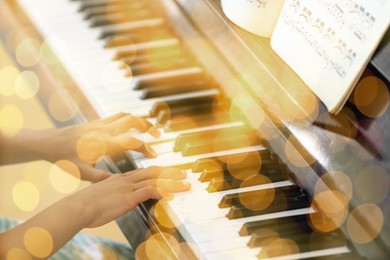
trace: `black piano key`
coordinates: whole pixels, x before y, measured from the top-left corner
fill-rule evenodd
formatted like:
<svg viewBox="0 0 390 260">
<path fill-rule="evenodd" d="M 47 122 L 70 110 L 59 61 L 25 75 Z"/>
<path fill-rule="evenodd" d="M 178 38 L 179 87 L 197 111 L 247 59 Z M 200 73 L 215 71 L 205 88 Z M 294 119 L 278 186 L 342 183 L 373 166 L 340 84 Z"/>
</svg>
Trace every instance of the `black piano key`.
<svg viewBox="0 0 390 260">
<path fill-rule="evenodd" d="M 237 156 L 237 158 L 243 158 L 243 154 L 241 153 L 236 153 L 238 154 L 234 154 L 225 156 L 212 157 L 204 158 L 196 160 L 192 169 L 193 172 L 196 173 L 201 172 L 211 166 L 213 166 L 217 163 L 218 164 L 222 167 L 224 163 L 227 159 L 228 157 L 233 159 L 234 161 L 234 157 Z M 269 159 L 274 157 L 268 149 L 261 149 L 261 150 L 249 152 L 250 153 L 244 153 L 246 157 L 247 156 L 251 157 L 252 155 L 256 158 L 257 158 L 256 154 L 259 154 L 262 159 Z"/>
<path fill-rule="evenodd" d="M 161 20 L 157 19 L 162 17 L 155 17 L 157 18 L 150 19 L 150 23 L 144 24 L 138 24 L 138 26 L 129 25 L 125 26 L 115 26 L 107 25 L 109 26 L 104 26 L 100 27 L 101 33 L 98 38 L 101 39 L 105 39 L 111 37 L 119 36 L 129 34 L 136 33 L 140 33 L 148 31 L 148 32 L 153 33 L 153 31 L 157 31 L 170 28 Z M 116 57 L 118 59 L 127 55 L 129 53 L 125 51 L 121 52 L 120 51 Z"/>
<path fill-rule="evenodd" d="M 203 70 L 200 67 L 199 70 L 188 73 L 184 72 L 184 70 L 175 70 L 179 73 L 173 73 L 169 75 L 164 75 L 153 73 L 148 77 L 146 76 L 139 81 L 134 88 L 136 90 L 144 89 L 150 87 L 172 84 L 179 84 L 185 82 L 192 81 L 190 82 L 197 81 L 208 81 L 207 77 Z M 196 101 L 196 97 L 195 99 L 194 101 Z M 193 67 L 196 68 L 198 67 Z"/>
<path fill-rule="evenodd" d="M 244 180 L 236 179 L 231 177 L 212 179 L 206 189 L 209 193 L 225 190 L 234 189 L 238 188 L 258 185 L 265 184 L 269 183 L 269 181 L 274 182 L 289 180 L 284 171 L 280 170 L 279 171 L 275 170 L 271 174 L 267 173 L 267 176 L 261 174 L 251 178 L 251 179 L 243 181 Z"/>
<path fill-rule="evenodd" d="M 84 20 L 88 20 L 94 17 L 100 17 L 105 16 L 108 14 L 119 14 L 123 12 L 123 10 L 117 6 L 108 6 L 110 7 L 104 6 L 101 6 L 97 7 L 86 9 L 83 12 L 83 16 Z"/>
<path fill-rule="evenodd" d="M 187 106 L 183 106 L 164 110 L 161 110 L 156 117 L 156 124 L 161 125 L 165 124 L 169 119 L 173 119 L 178 117 L 181 118 L 186 117 L 190 118 L 197 115 L 202 115 L 211 114 L 215 106 L 213 103 L 202 103 L 200 104 L 195 104 Z"/>
<path fill-rule="evenodd" d="M 99 21 L 106 21 L 108 22 L 103 24 L 115 24 L 117 18 L 129 19 L 129 21 L 140 20 L 147 18 L 154 17 L 160 14 L 162 12 L 157 12 L 150 3 L 140 1 L 137 3 L 123 3 L 119 5 L 110 5 L 100 6 L 88 8 L 83 11 L 83 18 L 86 20 L 90 20 L 91 23 Z M 124 22 L 122 21 L 117 21 L 118 22 Z"/>
<path fill-rule="evenodd" d="M 248 191 L 250 192 L 246 192 L 230 194 L 224 195 L 222 199 L 219 204 L 218 203 L 219 208 L 227 208 L 233 206 L 243 206 L 240 201 L 240 199 L 249 199 L 253 197 L 255 200 L 255 197 L 259 195 L 258 191 Z M 300 187 L 296 185 L 292 185 L 294 186 L 288 186 L 275 188 L 275 199 L 279 199 L 285 197 L 291 197 L 298 196 L 302 194 L 302 191 Z"/>
<path fill-rule="evenodd" d="M 164 131 L 167 132 L 179 131 L 197 127 L 201 127 L 213 125 L 230 122 L 230 115 L 226 113 L 212 113 L 214 114 L 199 115 L 191 117 L 192 118 L 187 117 L 181 118 L 183 117 L 169 119 L 165 124 L 164 127 Z M 174 148 L 174 151 L 178 151 L 182 149 L 177 150 L 177 148 Z"/>
<path fill-rule="evenodd" d="M 205 139 L 209 140 L 214 138 L 223 132 L 227 134 L 227 135 L 240 133 L 244 134 L 249 132 L 250 131 L 251 131 L 248 127 L 244 126 L 235 126 L 230 128 L 222 129 L 217 129 L 209 130 L 193 133 L 182 134 L 180 135 L 176 138 L 174 146 L 177 151 L 182 150 L 185 144 L 188 143 L 195 142 L 201 140 L 205 140 Z"/>
<path fill-rule="evenodd" d="M 213 88 L 212 84 L 200 81 L 196 81 L 196 82 L 185 83 L 168 85 L 158 86 L 144 89 L 142 96 L 141 94 L 141 99 L 146 99 L 160 97 L 170 95 L 180 94 L 189 92 L 193 91 L 204 90 L 208 89 Z M 170 70 L 171 67 L 166 68 Z"/>
<path fill-rule="evenodd" d="M 142 10 L 140 10 L 142 11 L 132 12 L 131 16 L 130 14 L 122 11 L 122 12 L 118 11 L 110 14 L 92 15 L 90 14 L 86 16 L 86 20 L 89 20 L 89 26 L 93 28 L 99 27 L 112 24 L 117 24 L 131 22 L 145 19 L 149 19 L 156 18 L 156 15 L 147 10 Z"/>
<path fill-rule="evenodd" d="M 238 135 L 236 136 L 219 136 L 215 139 L 211 141 L 210 140 L 200 141 L 192 143 L 186 143 L 182 150 L 182 156 L 188 156 L 206 153 L 221 151 L 235 149 L 245 147 L 248 145 L 248 139 L 251 145 L 260 145 L 264 143 L 258 136 L 252 135 Z M 214 144 L 218 143 L 218 145 Z"/>
<path fill-rule="evenodd" d="M 262 220 L 244 223 L 240 230 L 239 231 L 239 235 L 242 236 L 247 236 L 253 234 L 256 230 L 267 229 L 275 229 L 279 228 L 279 227 L 283 229 L 284 225 L 293 225 L 291 224 L 292 222 L 295 226 L 299 226 L 303 229 L 307 230 L 311 230 L 310 226 L 309 226 L 308 222 L 309 214 L 305 214 L 303 215 L 291 216 L 273 219 Z"/>
<path fill-rule="evenodd" d="M 186 57 L 180 57 L 182 58 L 175 59 L 173 63 L 169 62 L 167 66 L 159 66 L 150 62 L 145 63 L 141 64 L 136 64 L 131 66 L 133 76 L 134 75 L 147 74 L 157 72 L 176 69 L 180 69 L 189 68 L 195 65 L 194 61 Z"/>
<path fill-rule="evenodd" d="M 287 232 L 280 234 L 280 238 L 288 239 L 296 243 L 299 248 L 300 253 L 315 250 L 320 250 L 344 246 L 346 245 L 346 240 L 344 236 L 338 231 L 327 233 L 309 232 L 307 233 L 298 231 L 294 232 L 287 230 Z M 260 247 L 265 247 L 262 249 L 272 256 L 280 256 L 280 252 L 273 252 L 267 251 L 267 243 L 272 242 L 272 234 L 261 234 L 264 232 L 255 232 L 251 237 L 250 241 L 248 243 L 249 248 Z M 275 239 L 279 238 L 274 236 L 273 238 Z"/>
<path fill-rule="evenodd" d="M 218 169 L 204 169 L 199 177 L 199 181 L 204 182 L 212 181 L 210 179 L 221 177 L 221 174 L 226 177 L 233 177 L 240 178 L 240 171 L 243 172 L 242 178 L 239 179 L 245 179 L 245 170 L 250 170 L 257 166 L 260 166 L 256 160 L 251 161 L 249 160 L 245 160 L 245 164 L 243 165 L 239 163 L 231 165 L 224 164 Z M 267 171 L 275 170 L 279 171 L 284 169 L 283 168 L 279 161 L 275 158 L 266 159 L 262 160 L 261 171 L 265 173 Z M 232 175 L 230 171 L 233 171 L 233 175 Z"/>
<path fill-rule="evenodd" d="M 155 62 L 160 62 L 158 61 L 177 59 L 177 50 L 171 50 L 167 49 L 166 51 L 161 51 L 153 53 L 153 55 L 150 55 L 146 53 L 140 53 L 136 52 L 136 51 L 127 55 L 124 55 L 119 59 L 123 62 L 128 65 L 134 65 L 151 62 L 151 58 Z M 121 36 L 130 38 L 132 37 L 136 38 L 140 34 L 129 33 L 131 34 L 124 34 Z M 181 56 L 183 56 L 188 55 L 183 53 Z M 108 39 L 112 39 L 115 37 L 109 37 L 111 38 L 106 38 Z M 136 88 L 139 89 L 139 87 Z"/>
<path fill-rule="evenodd" d="M 232 206 L 230 210 L 227 215 L 227 219 L 233 219 L 251 216 L 273 213 L 287 210 L 291 210 L 304 208 L 309 206 L 309 200 L 305 195 L 301 195 L 301 196 L 282 199 L 283 200 L 274 200 L 267 208 L 260 210 L 251 210 L 245 207 L 240 207 Z"/>
<path fill-rule="evenodd" d="M 141 1 L 137 1 L 119 0 L 102 0 L 98 1 L 94 0 L 96 1 L 82 1 L 78 10 L 79 12 L 83 12 L 88 9 L 93 8 L 110 6 L 115 5 L 117 6 L 118 5 L 120 6 L 130 4 L 138 4 L 136 3 Z"/>
<path fill-rule="evenodd" d="M 212 103 L 215 99 L 215 95 L 205 95 L 207 96 L 194 97 L 172 100 L 160 102 L 155 103 L 151 109 L 150 114 L 151 117 L 155 117 L 163 110 L 170 110 L 176 108 L 193 105 L 194 104 L 208 104 Z"/>
</svg>

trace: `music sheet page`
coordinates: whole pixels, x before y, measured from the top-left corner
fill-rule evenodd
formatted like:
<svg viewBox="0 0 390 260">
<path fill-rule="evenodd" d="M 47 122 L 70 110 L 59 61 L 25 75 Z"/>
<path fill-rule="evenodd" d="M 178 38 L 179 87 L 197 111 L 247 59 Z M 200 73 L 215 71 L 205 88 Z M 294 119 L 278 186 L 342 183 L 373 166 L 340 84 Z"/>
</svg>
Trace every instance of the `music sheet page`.
<svg viewBox="0 0 390 260">
<path fill-rule="evenodd" d="M 271 45 L 275 52 L 292 68 L 323 102 L 330 112 L 336 113 L 341 109 L 382 38 L 390 24 L 390 0 L 286 0 L 271 38 Z"/>
</svg>

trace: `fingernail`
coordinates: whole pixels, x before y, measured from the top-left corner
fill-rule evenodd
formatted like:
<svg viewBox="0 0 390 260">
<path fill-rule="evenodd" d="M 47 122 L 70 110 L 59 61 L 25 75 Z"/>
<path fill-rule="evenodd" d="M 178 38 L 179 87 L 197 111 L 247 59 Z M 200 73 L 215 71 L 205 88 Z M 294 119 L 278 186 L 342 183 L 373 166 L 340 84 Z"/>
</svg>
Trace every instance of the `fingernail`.
<svg viewBox="0 0 390 260">
<path fill-rule="evenodd" d="M 153 126 L 148 129 L 148 133 L 152 136 L 156 138 L 160 137 L 161 133 L 160 132 L 157 128 L 158 127 Z"/>
</svg>

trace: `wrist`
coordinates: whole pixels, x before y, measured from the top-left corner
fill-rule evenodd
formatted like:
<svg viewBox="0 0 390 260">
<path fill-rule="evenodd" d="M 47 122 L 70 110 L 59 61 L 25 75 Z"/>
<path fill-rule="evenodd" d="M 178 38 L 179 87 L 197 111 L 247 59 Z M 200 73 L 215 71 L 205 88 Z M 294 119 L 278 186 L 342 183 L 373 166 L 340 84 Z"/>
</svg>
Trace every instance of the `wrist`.
<svg viewBox="0 0 390 260">
<path fill-rule="evenodd" d="M 67 197 L 60 201 L 62 207 L 66 209 L 67 209 L 67 216 L 69 213 L 69 217 L 75 219 L 75 225 L 77 221 L 77 225 L 80 230 L 89 226 L 92 221 L 95 214 L 95 210 L 93 205 L 87 201 L 81 196 L 79 196 L 80 191 L 76 193 L 71 195 Z"/>
<path fill-rule="evenodd" d="M 72 214 L 74 218 L 77 218 L 81 229 L 89 227 L 94 220 L 94 219 L 96 215 L 96 208 L 94 204 L 87 194 L 84 194 L 84 190 L 81 190 L 63 199 L 63 202 L 67 205 L 66 207 L 74 214 Z"/>
</svg>

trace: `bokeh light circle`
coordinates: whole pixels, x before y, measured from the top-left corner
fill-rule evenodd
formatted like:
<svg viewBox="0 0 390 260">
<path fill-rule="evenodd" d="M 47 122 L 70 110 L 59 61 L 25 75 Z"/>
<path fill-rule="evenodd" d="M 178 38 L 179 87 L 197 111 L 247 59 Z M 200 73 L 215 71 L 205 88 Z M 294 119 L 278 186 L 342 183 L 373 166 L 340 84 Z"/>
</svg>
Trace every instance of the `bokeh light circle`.
<svg viewBox="0 0 390 260">
<path fill-rule="evenodd" d="M 15 94 L 19 97 L 23 99 L 27 99 L 34 98 L 38 92 L 40 87 L 40 83 L 39 79 L 35 73 L 31 71 L 24 71 L 20 73 L 15 82 Z"/>
<path fill-rule="evenodd" d="M 23 39 L 18 45 L 15 52 L 16 59 L 20 65 L 24 66 L 25 67 L 30 67 L 36 65 L 40 59 L 40 43 L 37 39 L 30 37 L 26 37 L 28 38 Z"/>
<path fill-rule="evenodd" d="M 18 208 L 23 211 L 28 212 L 32 211 L 37 208 L 38 205 L 40 201 L 40 195 L 39 191 L 36 187 L 36 186 L 29 182 L 23 181 L 16 183 L 14 187 L 13 188 L 12 193 L 13 201 Z"/>
<path fill-rule="evenodd" d="M 23 113 L 19 107 L 15 105 L 11 104 L 8 104 L 1 107 L 0 108 L 0 132 L 4 135 L 10 137 L 17 135 L 22 129 L 24 125 L 24 117 Z"/>
<path fill-rule="evenodd" d="M 6 257 L 6 260 L 32 260 L 32 258 L 30 254 L 29 254 L 27 250 L 20 248 L 13 248 L 9 250 Z"/>
<path fill-rule="evenodd" d="M 341 227 L 345 220 L 347 216 L 348 210 L 348 200 L 343 193 L 336 190 L 329 190 L 316 194 L 311 204 L 311 205 L 317 212 L 310 214 L 310 222 L 314 229 L 320 232 L 330 232 L 335 230 Z"/>
<path fill-rule="evenodd" d="M 53 239 L 50 233 L 50 232 L 43 228 L 37 227 L 32 227 L 34 228 L 29 228 L 24 235 L 24 243 L 25 247 L 29 253 L 35 257 L 41 258 L 45 258 L 49 256 L 51 253 L 53 249 Z"/>
<path fill-rule="evenodd" d="M 352 240 L 359 244 L 365 244 L 370 242 L 374 240 L 378 236 L 382 229 L 384 222 L 384 217 L 381 209 L 377 205 L 373 204 L 363 204 L 354 209 L 350 214 L 347 221 L 347 226 L 348 232 Z"/>
<path fill-rule="evenodd" d="M 351 178 L 346 174 L 344 172 L 338 171 L 334 171 L 324 174 L 317 182 L 315 188 L 315 194 L 319 194 L 322 192 L 329 190 L 336 190 L 342 193 L 348 200 L 349 202 L 352 197 L 353 191 L 353 186 Z"/>
<path fill-rule="evenodd" d="M 389 192 L 390 180 L 389 176 L 386 170 L 382 167 L 378 165 L 371 164 L 362 169 L 358 174 L 354 181 L 354 192 L 358 200 L 362 203 L 373 203 L 377 204 L 382 202 Z"/>
<path fill-rule="evenodd" d="M 19 75 L 19 72 L 16 68 L 12 66 L 7 66 L 0 69 L 0 95 L 7 96 L 11 96 L 15 94 L 15 82 Z"/>
<path fill-rule="evenodd" d="M 75 164 L 69 161 L 65 160 L 60 160 L 53 164 L 50 169 L 49 174 L 50 182 L 55 189 L 59 192 L 64 194 L 68 194 L 74 192 L 78 187 L 80 183 L 80 178 L 81 178 L 79 170 Z"/>
<path fill-rule="evenodd" d="M 380 78 L 373 76 L 367 76 L 360 81 L 356 87 L 354 91 L 353 99 L 356 106 L 359 110 L 361 112 L 365 115 L 372 118 L 377 118 L 381 116 L 386 112 L 389 105 L 389 92 L 386 85 Z"/>
</svg>

